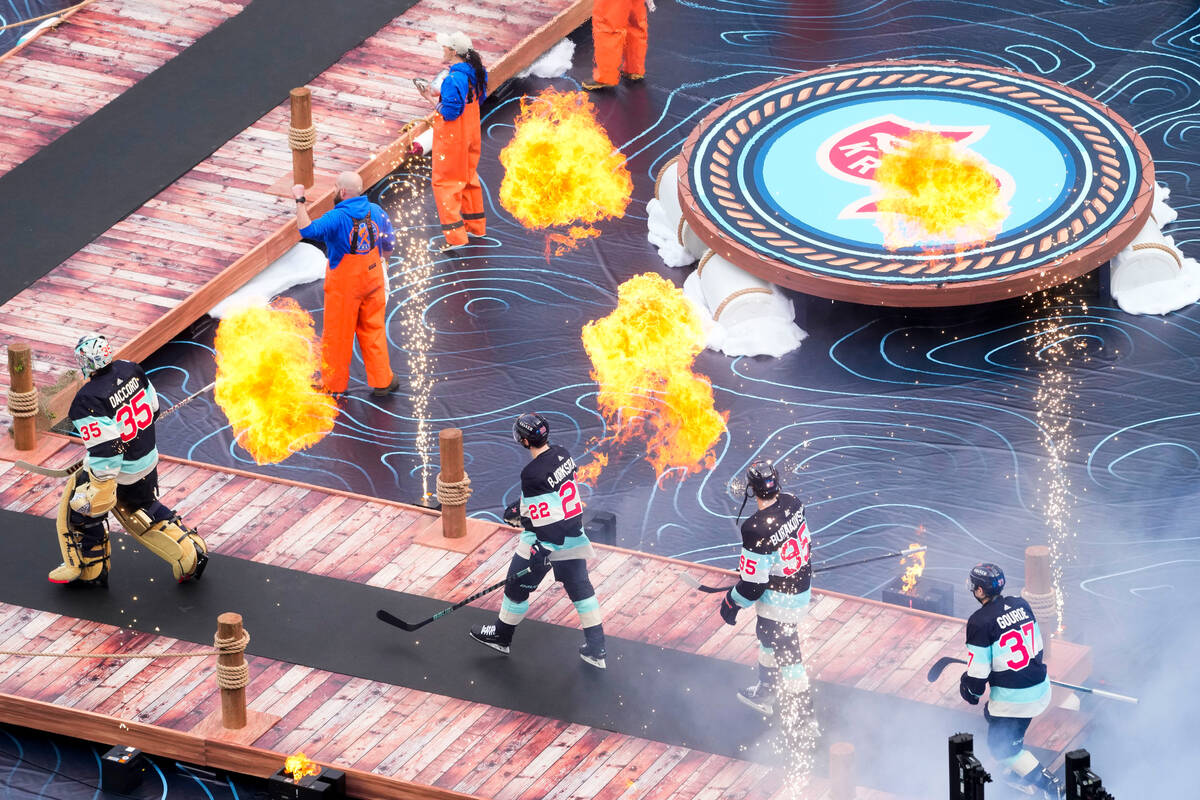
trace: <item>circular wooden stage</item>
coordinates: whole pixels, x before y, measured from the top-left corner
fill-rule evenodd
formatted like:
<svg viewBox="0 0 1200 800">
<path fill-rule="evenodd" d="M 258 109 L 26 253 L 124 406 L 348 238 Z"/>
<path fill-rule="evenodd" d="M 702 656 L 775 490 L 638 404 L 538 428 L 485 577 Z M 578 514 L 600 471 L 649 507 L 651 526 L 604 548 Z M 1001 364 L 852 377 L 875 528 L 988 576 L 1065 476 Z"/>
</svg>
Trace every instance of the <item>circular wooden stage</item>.
<svg viewBox="0 0 1200 800">
<path fill-rule="evenodd" d="M 1153 199 L 1154 173 L 1147 147 L 1130 125 L 1102 104 L 1066 86 L 1021 73 L 978 65 L 930 61 L 884 61 L 843 65 L 781 78 L 731 99 L 707 116 L 690 135 L 683 148 L 679 189 L 685 221 L 708 246 L 737 265 L 769 281 L 816 296 L 875 305 L 924 307 L 974 304 L 1017 296 L 1063 283 L 1101 266 L 1127 245 L 1148 219 Z M 915 130 L 935 131 L 955 139 L 989 162 L 1011 210 L 996 238 L 984 243 L 939 243 L 889 250 L 876 223 L 874 170 L 885 147 Z"/>
</svg>

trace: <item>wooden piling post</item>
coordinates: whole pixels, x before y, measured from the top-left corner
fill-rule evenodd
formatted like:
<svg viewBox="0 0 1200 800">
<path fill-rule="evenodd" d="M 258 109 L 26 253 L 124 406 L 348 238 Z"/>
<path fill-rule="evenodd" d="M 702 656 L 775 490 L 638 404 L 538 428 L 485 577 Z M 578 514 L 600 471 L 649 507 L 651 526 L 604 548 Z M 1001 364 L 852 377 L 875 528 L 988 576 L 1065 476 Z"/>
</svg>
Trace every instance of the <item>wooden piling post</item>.
<svg viewBox="0 0 1200 800">
<path fill-rule="evenodd" d="M 1038 622 L 1043 635 L 1044 661 L 1050 662 L 1051 639 L 1059 627 L 1057 603 L 1053 583 L 1053 576 L 1050 549 L 1044 545 L 1034 545 L 1026 548 L 1025 555 L 1025 570 L 1026 580 L 1021 595 L 1030 605 Z"/>
<path fill-rule="evenodd" d="M 456 428 L 449 428 L 439 431 L 439 452 L 441 471 L 437 477 L 437 495 L 441 508 L 442 529 L 444 538 L 456 539 L 466 536 L 466 516 L 465 505 L 470 493 L 469 482 L 464 467 L 462 431 Z"/>
<path fill-rule="evenodd" d="M 36 420 L 38 408 L 37 395 L 34 387 L 32 358 L 30 345 L 23 343 L 15 343 L 8 346 L 7 351 L 10 385 L 8 406 L 13 418 L 13 432 L 16 450 L 27 451 L 35 449 L 37 442 Z"/>
<path fill-rule="evenodd" d="M 227 729 L 243 729 L 247 723 L 246 690 L 248 670 L 244 656 L 245 639 L 242 615 L 232 612 L 226 612 L 219 615 L 216 643 L 221 652 L 218 656 L 218 682 L 220 689 L 222 726 Z M 223 643 L 241 643 L 240 649 L 235 647 Z"/>
<path fill-rule="evenodd" d="M 292 150 L 293 182 L 308 187 L 314 186 L 314 170 L 313 147 L 315 140 L 315 127 L 313 123 L 310 90 L 304 86 L 290 90 L 290 104 L 291 120 L 289 132 L 289 144 Z"/>
<path fill-rule="evenodd" d="M 834 800 L 853 800 L 856 794 L 855 769 L 855 749 L 852 743 L 846 742 L 835 742 L 830 747 L 829 758 L 830 780 L 830 797 Z"/>
</svg>

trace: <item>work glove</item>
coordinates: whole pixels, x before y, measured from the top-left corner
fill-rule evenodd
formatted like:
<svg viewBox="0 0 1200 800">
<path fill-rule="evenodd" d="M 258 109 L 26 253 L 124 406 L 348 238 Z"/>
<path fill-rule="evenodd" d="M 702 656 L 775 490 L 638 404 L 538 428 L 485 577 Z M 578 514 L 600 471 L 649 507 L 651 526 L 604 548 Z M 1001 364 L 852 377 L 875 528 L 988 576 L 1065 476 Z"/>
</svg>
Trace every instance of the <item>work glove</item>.
<svg viewBox="0 0 1200 800">
<path fill-rule="evenodd" d="M 962 698 L 971 705 L 978 705 L 980 697 L 972 693 L 967 683 L 968 674 L 965 670 L 960 677 L 959 691 Z"/>
<path fill-rule="evenodd" d="M 531 548 L 529 558 L 533 566 L 543 566 L 550 563 L 550 559 L 551 551 L 547 548 L 539 541 L 535 541 Z"/>
<path fill-rule="evenodd" d="M 732 595 L 733 589 L 731 588 L 725 595 L 722 601 L 719 612 L 724 622 L 730 625 L 735 625 L 737 615 L 741 608 L 734 600 Z"/>
<path fill-rule="evenodd" d="M 510 526 L 521 527 L 520 512 L 520 501 L 515 501 L 506 507 L 503 513 L 503 521 Z"/>
<path fill-rule="evenodd" d="M 646 7 L 649 12 L 655 12 L 656 8 L 655 0 L 646 0 Z"/>
</svg>

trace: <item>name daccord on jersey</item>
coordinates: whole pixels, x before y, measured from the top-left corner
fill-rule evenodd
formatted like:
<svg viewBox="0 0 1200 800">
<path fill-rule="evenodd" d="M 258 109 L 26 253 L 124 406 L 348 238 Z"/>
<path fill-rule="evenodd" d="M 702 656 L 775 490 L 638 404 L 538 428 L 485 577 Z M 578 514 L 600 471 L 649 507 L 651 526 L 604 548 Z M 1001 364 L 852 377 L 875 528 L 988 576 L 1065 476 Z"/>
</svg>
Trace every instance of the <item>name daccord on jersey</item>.
<svg viewBox="0 0 1200 800">
<path fill-rule="evenodd" d="M 94 374 L 75 396 L 68 414 L 87 450 L 86 461 L 89 472 L 99 479 L 106 480 L 115 477 L 120 485 L 128 485 L 136 482 L 156 466 L 158 458 L 154 426 L 154 416 L 160 405 L 154 388 L 139 365 L 129 361 L 117 360 Z"/>
<path fill-rule="evenodd" d="M 793 495 L 781 493 L 775 503 L 754 513 L 742 525 L 742 551 L 739 563 L 740 579 L 748 584 L 765 585 L 764 591 L 755 603 L 756 613 L 763 618 L 790 624 L 799 623 L 806 615 L 811 598 L 811 543 L 801 502 Z"/>
</svg>

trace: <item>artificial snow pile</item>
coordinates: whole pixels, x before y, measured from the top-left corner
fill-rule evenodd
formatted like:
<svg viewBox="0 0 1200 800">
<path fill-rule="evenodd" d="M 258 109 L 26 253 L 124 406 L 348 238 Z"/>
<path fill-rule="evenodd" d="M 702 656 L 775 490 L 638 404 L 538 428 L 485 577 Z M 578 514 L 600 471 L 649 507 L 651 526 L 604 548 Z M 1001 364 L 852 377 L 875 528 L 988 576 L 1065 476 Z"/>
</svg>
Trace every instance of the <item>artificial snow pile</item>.
<svg viewBox="0 0 1200 800">
<path fill-rule="evenodd" d="M 327 263 L 326 256 L 319 248 L 301 241 L 241 287 L 216 305 L 208 314 L 214 318 L 223 319 L 232 313 L 246 308 L 266 306 L 276 296 L 292 287 L 324 278 Z"/>
<path fill-rule="evenodd" d="M 780 357 L 798 348 L 807 334 L 794 323 L 794 309 L 791 302 L 778 287 L 746 272 L 711 250 L 701 260 L 697 269 L 684 281 L 684 293 L 698 308 L 707 337 L 707 347 L 730 356 L 765 356 Z"/>
<path fill-rule="evenodd" d="M 1120 308 L 1128 313 L 1161 315 L 1177 310 L 1200 300 L 1200 262 L 1182 255 L 1171 236 L 1162 234 L 1160 228 L 1176 220 L 1178 215 L 1167 203 L 1170 193 L 1166 186 L 1159 184 L 1155 188 L 1155 196 L 1150 220 L 1129 245 L 1111 260 L 1110 291 Z"/>
<path fill-rule="evenodd" d="M 706 347 L 731 356 L 781 356 L 798 348 L 807 334 L 794 323 L 794 310 L 791 302 L 779 288 L 741 269 L 708 248 L 689 227 L 683 218 L 678 195 L 678 159 L 672 159 L 660 170 L 655 187 L 655 197 L 648 202 L 648 238 L 668 267 L 683 267 L 699 261 L 699 266 L 684 282 L 684 293 L 698 309 L 707 337 Z"/>
<path fill-rule="evenodd" d="M 657 249 L 664 263 L 672 267 L 683 267 L 696 262 L 708 249 L 691 230 L 683 219 L 678 194 L 678 157 L 668 162 L 660 171 L 656 181 L 654 198 L 647 204 L 648 220 L 648 239 Z"/>
<path fill-rule="evenodd" d="M 575 46 L 574 42 L 568 39 L 563 39 L 540 57 L 529 67 L 517 75 L 518 79 L 532 76 L 542 78 L 554 78 L 564 76 L 571 69 Z"/>
</svg>

